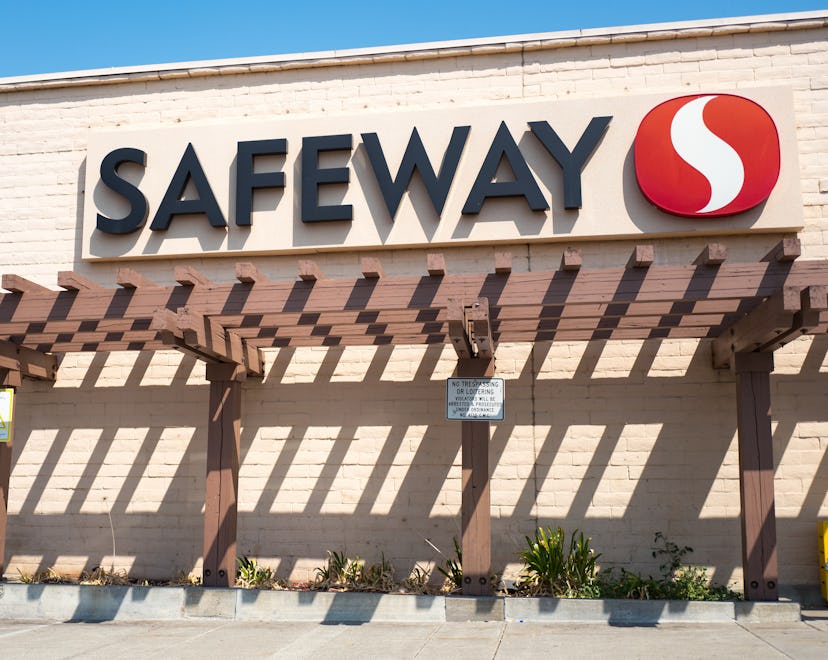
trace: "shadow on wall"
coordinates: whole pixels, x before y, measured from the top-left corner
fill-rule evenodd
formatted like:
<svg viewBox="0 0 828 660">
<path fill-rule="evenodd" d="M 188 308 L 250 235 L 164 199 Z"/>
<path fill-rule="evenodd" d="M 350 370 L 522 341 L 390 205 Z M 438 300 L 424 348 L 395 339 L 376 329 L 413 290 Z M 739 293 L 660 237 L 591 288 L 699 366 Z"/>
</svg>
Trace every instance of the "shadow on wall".
<svg viewBox="0 0 828 660">
<path fill-rule="evenodd" d="M 726 582 L 741 565 L 735 391 L 731 375 L 711 370 L 709 342 L 570 343 L 568 358 L 559 360 L 560 345 L 502 346 L 497 373 L 507 379 L 507 417 L 493 427 L 491 444 L 493 569 L 499 573 L 517 561 L 516 553 L 538 525 L 559 525 L 592 536 L 604 564 L 656 572 L 649 548 L 655 530 L 695 549 L 690 561 L 715 567 L 716 581 Z M 273 353 L 265 382 L 248 381 L 243 391 L 238 552 L 275 566 L 280 576 L 302 579 L 324 560 L 326 550 L 342 550 L 374 562 L 384 553 L 402 578 L 416 566 L 444 562 L 431 544 L 451 556 L 452 536 L 460 536 L 460 427 L 445 421 L 444 380 L 454 365 L 451 349 L 442 347 L 282 350 Z M 112 518 L 117 568 L 129 565 L 133 577 L 168 578 L 197 566 L 201 555 L 208 388 L 200 364 L 174 353 L 97 355 L 62 367 L 59 384 L 26 383 L 20 393 L 11 485 L 8 552 L 10 571 L 32 559 L 40 570 L 50 567 L 85 570 L 112 563 Z M 805 584 L 813 579 L 813 524 L 827 504 L 828 457 L 820 438 L 802 438 L 797 426 L 828 422 L 824 397 L 828 384 L 824 367 L 828 336 L 812 340 L 799 372 L 773 375 L 780 582 Z M 694 348 L 680 373 L 659 370 L 659 359 L 678 345 Z M 810 460 L 785 478 L 788 448 L 792 463 Z M 629 354 L 613 372 L 619 349 Z"/>
</svg>

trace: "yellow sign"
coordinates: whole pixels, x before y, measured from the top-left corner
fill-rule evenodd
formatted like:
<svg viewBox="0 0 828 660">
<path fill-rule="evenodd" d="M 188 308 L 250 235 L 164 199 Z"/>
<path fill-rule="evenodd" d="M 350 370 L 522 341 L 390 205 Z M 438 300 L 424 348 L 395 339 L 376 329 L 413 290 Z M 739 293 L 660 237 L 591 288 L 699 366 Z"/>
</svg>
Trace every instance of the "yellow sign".
<svg viewBox="0 0 828 660">
<path fill-rule="evenodd" d="M 12 432 L 12 422 L 14 389 L 10 388 L 0 390 L 0 442 L 9 442 Z"/>
<path fill-rule="evenodd" d="M 821 591 L 823 598 L 828 602 L 828 521 L 818 521 L 818 547 L 819 555 Z"/>
</svg>

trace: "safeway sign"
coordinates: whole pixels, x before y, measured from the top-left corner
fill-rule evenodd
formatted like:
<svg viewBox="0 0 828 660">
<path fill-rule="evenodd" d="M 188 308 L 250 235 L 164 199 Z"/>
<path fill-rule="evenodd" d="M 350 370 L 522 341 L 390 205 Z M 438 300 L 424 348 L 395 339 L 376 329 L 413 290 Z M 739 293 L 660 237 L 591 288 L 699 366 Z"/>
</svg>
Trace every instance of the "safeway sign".
<svg viewBox="0 0 828 660">
<path fill-rule="evenodd" d="M 257 254 L 563 240 L 801 229 L 801 198 L 791 88 L 740 89 L 741 96 L 714 91 L 690 97 L 638 95 L 565 101 L 491 103 L 487 105 L 305 117 L 272 116 L 248 122 L 215 122 L 89 133 L 83 225 L 83 255 L 85 259 L 191 255 Z M 752 129 L 747 117 L 766 118 L 770 128 Z M 757 146 L 759 133 L 774 147 Z"/>
</svg>

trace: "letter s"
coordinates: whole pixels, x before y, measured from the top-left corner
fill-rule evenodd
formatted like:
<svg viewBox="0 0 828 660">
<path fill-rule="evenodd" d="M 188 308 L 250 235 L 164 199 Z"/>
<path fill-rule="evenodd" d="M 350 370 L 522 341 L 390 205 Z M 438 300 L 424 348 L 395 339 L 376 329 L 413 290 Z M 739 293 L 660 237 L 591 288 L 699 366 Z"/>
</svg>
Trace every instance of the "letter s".
<svg viewBox="0 0 828 660">
<path fill-rule="evenodd" d="M 145 223 L 148 216 L 148 207 L 147 200 L 138 188 L 126 180 L 119 177 L 117 171 L 121 164 L 128 162 L 146 166 L 146 153 L 140 149 L 127 147 L 113 150 L 103 158 L 100 168 L 100 174 L 101 182 L 114 192 L 126 199 L 130 205 L 130 212 L 124 218 L 116 219 L 97 214 L 97 229 L 103 232 L 111 234 L 125 234 L 133 232 L 141 228 Z"/>
</svg>

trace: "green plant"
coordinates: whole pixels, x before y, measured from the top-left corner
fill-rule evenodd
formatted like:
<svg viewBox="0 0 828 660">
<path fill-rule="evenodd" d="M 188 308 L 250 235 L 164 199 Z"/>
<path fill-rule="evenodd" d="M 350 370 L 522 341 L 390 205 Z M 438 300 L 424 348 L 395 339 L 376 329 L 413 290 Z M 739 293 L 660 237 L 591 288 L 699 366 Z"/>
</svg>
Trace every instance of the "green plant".
<svg viewBox="0 0 828 660">
<path fill-rule="evenodd" d="M 344 552 L 328 551 L 328 556 L 325 566 L 316 568 L 316 577 L 311 586 L 316 589 L 324 589 L 356 591 L 390 592 L 394 587 L 394 568 L 382 555 L 380 562 L 366 565 L 359 557 L 349 558 Z"/>
<path fill-rule="evenodd" d="M 448 591 L 456 591 L 462 587 L 462 549 L 456 537 L 453 537 L 453 542 L 455 553 L 453 558 L 446 557 L 444 567 L 438 567 L 438 571 L 444 576 L 444 589 Z"/>
<path fill-rule="evenodd" d="M 518 553 L 525 565 L 519 581 L 516 586 L 519 592 L 535 595 L 547 595 L 569 597 L 589 597 L 598 595 L 598 588 L 596 582 L 596 562 L 599 556 L 590 546 L 591 539 L 576 530 L 572 535 L 567 546 L 565 532 L 559 527 L 555 530 L 539 527 L 535 534 L 534 538 L 526 537 L 527 549 Z"/>
<path fill-rule="evenodd" d="M 236 585 L 246 588 L 268 589 L 272 587 L 274 580 L 274 575 L 271 568 L 257 564 L 257 561 L 246 556 L 237 557 L 238 567 L 236 573 Z"/>
<path fill-rule="evenodd" d="M 616 578 L 611 568 L 600 575 L 599 585 L 600 593 L 603 597 L 618 598 L 719 601 L 724 600 L 741 600 L 742 596 L 725 586 L 711 584 L 706 569 L 700 566 L 684 565 L 685 557 L 694 551 L 688 546 L 680 546 L 666 538 L 663 533 L 656 531 L 652 551 L 653 558 L 663 558 L 664 562 L 659 567 L 661 577 L 657 579 L 650 576 L 644 577 L 640 574 L 621 569 L 620 577 Z"/>
</svg>

